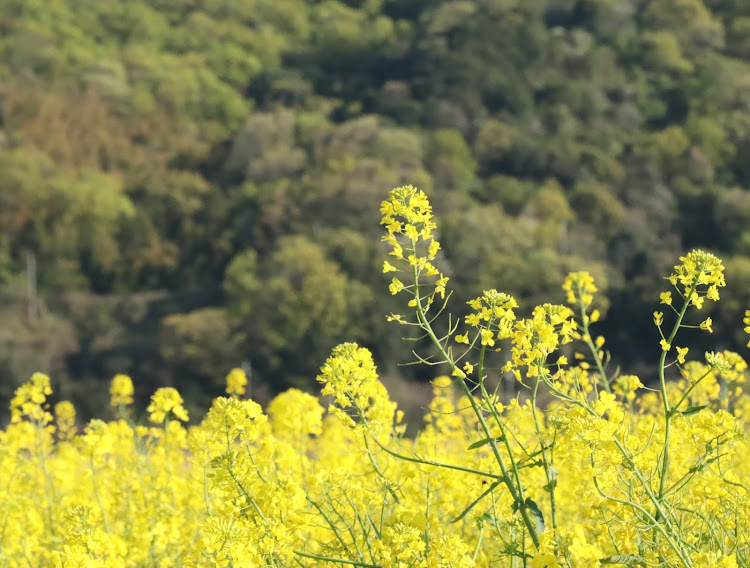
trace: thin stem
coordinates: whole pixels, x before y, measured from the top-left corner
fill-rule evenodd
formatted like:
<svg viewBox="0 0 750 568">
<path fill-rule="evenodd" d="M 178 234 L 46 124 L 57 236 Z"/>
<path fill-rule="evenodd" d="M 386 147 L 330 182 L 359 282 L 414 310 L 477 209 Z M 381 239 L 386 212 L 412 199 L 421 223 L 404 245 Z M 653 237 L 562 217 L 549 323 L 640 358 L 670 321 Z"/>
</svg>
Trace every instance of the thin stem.
<svg viewBox="0 0 750 568">
<path fill-rule="evenodd" d="M 459 376 L 457 381 L 464 393 L 468 398 L 474 412 L 485 435 L 489 440 L 490 446 L 497 462 L 501 469 L 503 476 L 512 498 L 516 504 L 535 547 L 539 547 L 539 537 L 536 530 L 535 521 L 530 517 L 526 503 L 522 500 L 522 486 L 517 487 L 510 481 L 509 472 L 490 429 L 480 408 L 470 389 L 463 378 Z M 415 283 L 414 295 L 417 305 L 417 317 L 441 356 L 451 367 L 451 373 L 458 369 L 452 359 L 436 336 L 432 327 L 426 318 L 419 294 L 419 274 L 416 266 L 413 266 L 413 276 Z M 416 257 L 416 242 L 412 240 L 412 250 Z"/>
<path fill-rule="evenodd" d="M 670 456 L 669 453 L 669 448 L 671 440 L 671 421 L 672 415 L 666 388 L 665 369 L 665 364 L 667 351 L 662 350 L 659 363 L 659 369 L 660 389 L 662 397 L 665 416 L 665 437 L 662 456 L 662 469 L 660 478 L 659 493 L 660 500 L 664 496 L 669 469 Z M 686 294 L 683 304 L 669 337 L 666 342 L 671 346 L 686 312 L 687 308 L 691 302 L 691 298 L 697 286 L 698 279 L 696 278 L 691 286 L 690 290 Z"/>
<path fill-rule="evenodd" d="M 558 528 L 557 521 L 557 514 L 555 490 L 556 488 L 556 480 L 552 478 L 551 468 L 553 467 L 550 460 L 547 455 L 547 446 L 544 440 L 536 405 L 538 390 L 542 378 L 537 377 L 532 393 L 531 409 L 537 436 L 541 446 L 541 452 L 543 464 L 548 485 L 547 487 L 550 498 L 552 522 L 553 529 Z"/>
<path fill-rule="evenodd" d="M 299 556 L 325 562 L 328 562 L 342 564 L 356 566 L 363 568 L 383 568 L 381 565 L 364 563 L 356 561 L 349 560 L 307 553 L 296 550 L 293 553 Z"/>
<path fill-rule="evenodd" d="M 592 354 L 598 370 L 602 379 L 602 383 L 607 393 L 611 393 L 611 386 L 599 354 L 599 350 L 593 342 L 590 335 L 589 324 L 590 319 L 586 312 L 586 307 L 583 302 L 582 297 L 582 291 L 579 289 L 578 297 L 581 314 L 581 320 L 583 327 L 583 339 L 589 348 Z"/>
</svg>

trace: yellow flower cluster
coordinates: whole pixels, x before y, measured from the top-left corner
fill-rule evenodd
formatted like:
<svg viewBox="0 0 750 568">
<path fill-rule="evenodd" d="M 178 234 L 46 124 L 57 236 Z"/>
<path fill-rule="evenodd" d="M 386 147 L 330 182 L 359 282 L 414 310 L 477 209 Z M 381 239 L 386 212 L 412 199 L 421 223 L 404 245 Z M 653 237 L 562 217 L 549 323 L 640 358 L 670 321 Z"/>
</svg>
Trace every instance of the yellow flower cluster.
<svg viewBox="0 0 750 568">
<path fill-rule="evenodd" d="M 706 298 L 715 302 L 719 300 L 718 288 L 725 286 L 724 267 L 721 260 L 713 254 L 699 250 L 695 250 L 680 258 L 681 264 L 676 265 L 672 275 L 668 276 L 668 281 L 674 286 L 681 295 L 689 300 L 696 308 L 701 309 Z M 669 296 L 662 295 L 662 302 L 672 304 Z"/>
<path fill-rule="evenodd" d="M 188 414 L 182 405 L 183 400 L 178 391 L 171 387 L 165 387 L 157 390 L 152 397 L 151 402 L 147 409 L 150 414 L 149 418 L 151 422 L 159 424 L 163 423 L 168 416 L 172 415 L 178 419 L 184 421 L 188 421 Z"/>
<path fill-rule="evenodd" d="M 245 387 L 247 386 L 248 382 L 247 376 L 244 370 L 240 368 L 233 368 L 229 373 L 226 378 L 227 387 L 225 392 L 231 396 L 240 396 L 245 394 Z"/>
<path fill-rule="evenodd" d="M 538 549 L 530 543 L 516 517 L 509 493 L 496 483 L 501 475 L 486 444 L 466 443 L 481 429 L 465 398 L 454 391 L 449 377 L 434 381 L 435 397 L 425 417 L 426 427 L 412 440 L 398 436 L 395 424 L 363 430 L 357 416 L 349 423 L 325 414 L 317 398 L 293 389 L 270 402 L 268 415 L 253 401 L 219 397 L 199 425 L 188 428 L 170 420 L 166 436 L 157 428 L 137 427 L 123 420 L 93 420 L 80 432 L 70 431 L 71 404 L 60 405 L 55 429 L 36 421 L 32 411 L 0 433 L 0 474 L 3 484 L 0 501 L 5 520 L 0 530 L 0 563 L 7 566 L 94 567 L 335 566 L 340 564 L 383 567 L 488 567 L 507 564 L 513 556 L 525 558 L 528 566 L 579 568 L 613 563 L 613 559 L 659 559 L 664 566 L 744 566 L 750 539 L 750 512 L 746 505 L 750 473 L 740 465 L 750 460 L 750 446 L 740 434 L 749 424 L 720 408 L 713 388 L 691 390 L 675 427 L 669 498 L 664 501 L 664 511 L 695 544 L 683 562 L 664 539 L 645 531 L 652 505 L 637 476 L 651 471 L 662 436 L 658 413 L 643 406 L 638 414 L 629 412 L 627 396 L 600 394 L 594 415 L 558 403 L 546 410 L 544 439 L 553 440 L 556 474 L 555 529 L 552 525 L 548 482 L 532 450 L 539 442 L 532 406 L 514 401 L 497 407 L 514 434 L 509 456 L 517 462 L 527 494 L 537 500 L 545 527 Z M 370 409 L 378 380 L 366 351 L 351 344 L 337 348 L 321 373 L 326 387 L 343 394 L 338 400 L 349 410 L 360 404 Z M 743 361 L 735 354 L 722 354 L 724 374 L 745 381 Z M 686 393 L 706 368 L 690 367 L 692 375 L 674 385 L 673 394 Z M 636 378 L 621 377 L 623 393 L 635 392 L 641 384 Z M 38 378 L 18 390 L 24 394 L 43 383 Z M 614 442 L 624 443 L 631 453 L 625 458 Z M 177 399 L 163 390 L 157 401 Z M 622 506 L 627 498 L 640 509 Z M 711 525 L 688 520 L 712 519 Z M 706 403 L 700 412 L 689 410 Z"/>
<path fill-rule="evenodd" d="M 134 387 L 131 378 L 127 375 L 121 374 L 117 374 L 112 379 L 110 388 L 111 406 L 128 405 L 132 404 L 133 402 Z"/>
<path fill-rule="evenodd" d="M 517 371 L 521 367 L 527 367 L 526 377 L 537 377 L 544 374 L 544 366 L 549 355 L 558 349 L 559 345 L 571 342 L 578 324 L 573 319 L 573 311 L 565 306 L 545 304 L 535 308 L 532 317 L 518 322 L 513 335 L 512 362 L 513 367 L 508 366 L 508 371 L 512 368 Z"/>
<path fill-rule="evenodd" d="M 516 318 L 514 311 L 518 306 L 516 300 L 511 296 L 493 289 L 484 292 L 482 296 L 468 302 L 475 312 L 466 317 L 467 324 L 479 329 L 482 345 L 494 346 L 494 339 L 505 339 L 512 336 L 514 323 Z M 462 339 L 456 338 L 458 342 L 468 343 L 468 336 Z"/>
<path fill-rule="evenodd" d="M 78 430 L 74 405 L 62 400 L 50 415 L 46 400 L 52 393 L 49 377 L 38 373 L 17 390 L 11 402 L 11 422 L 0 434 L 0 566 L 45 568 L 242 567 L 488 568 L 498 566 L 542 568 L 596 568 L 612 565 L 629 566 L 750 568 L 750 397 L 742 391 L 749 368 L 739 353 L 707 352 L 704 362 L 689 361 L 678 347 L 680 381 L 663 381 L 665 350 L 660 365 L 661 389 L 647 389 L 635 375 L 607 377 L 602 338 L 591 339 L 588 326 L 598 319 L 590 312 L 597 286 L 587 273 L 572 274 L 564 285 L 578 311 L 549 303 L 535 308 L 529 318 L 516 319 L 514 298 L 491 289 L 469 303 L 474 311 L 465 321 L 474 330 L 455 336 L 455 323 L 442 335 L 433 331 L 417 289 L 426 264 L 416 254 L 410 289 L 415 290 L 414 318 L 453 375 L 436 377 L 423 428 L 410 438 L 403 436 L 402 415 L 380 381 L 371 353 L 353 342 L 337 346 L 321 369 L 322 394 L 331 402 L 327 414 L 316 396 L 293 389 L 273 399 L 265 412 L 256 402 L 242 398 L 246 377 L 237 370 L 227 375 L 227 397 L 218 397 L 200 422 L 188 427 L 182 397 L 173 387 L 156 390 L 147 409 L 151 426 L 132 424 L 125 406 L 132 403 L 133 383 L 125 374 L 114 377 L 110 392 L 121 420 L 94 419 Z M 424 195 L 409 187 L 396 190 L 384 211 L 395 252 L 401 234 L 412 244 L 432 237 L 431 211 Z M 719 263 L 704 253 L 690 253 L 674 273 L 675 283 L 686 289 L 674 329 L 664 340 L 671 344 L 688 307 L 700 308 L 692 292 L 714 297 L 711 287 L 723 282 Z M 532 381 L 522 397 L 506 400 L 487 387 L 489 372 L 503 373 L 485 363 L 485 354 L 504 341 L 512 345 L 505 372 L 519 373 L 524 367 Z M 551 353 L 572 340 L 589 347 L 591 366 L 581 353 L 570 366 L 561 355 L 553 366 L 547 362 Z M 451 355 L 455 342 L 468 345 L 460 362 Z M 672 296 L 661 295 L 661 303 L 672 306 Z"/>
<path fill-rule="evenodd" d="M 10 403 L 11 419 L 13 423 L 19 422 L 25 418 L 37 423 L 46 424 L 52 421 L 52 416 L 46 409 L 46 404 L 47 396 L 52 394 L 49 377 L 42 373 L 35 373 L 28 382 L 17 389 Z"/>
<path fill-rule="evenodd" d="M 590 273 L 572 273 L 562 286 L 573 309 L 547 304 L 535 308 L 531 317 L 515 322 L 515 301 L 493 289 L 470 303 L 474 311 L 465 321 L 477 331 L 455 334 L 458 326 L 448 321 L 448 333 L 438 333 L 421 302 L 410 302 L 416 322 L 438 353 L 416 358 L 434 365 L 447 364 L 464 399 L 457 404 L 441 403 L 441 411 L 456 416 L 458 407 L 469 411 L 469 419 L 450 428 L 473 442 L 467 447 L 486 461 L 458 467 L 449 457 L 415 459 L 400 453 L 401 460 L 484 475 L 489 488 L 456 518 L 462 519 L 486 498 L 497 511 L 496 488 L 501 488 L 509 515 L 504 526 L 516 528 L 530 543 L 533 554 L 518 553 L 517 544 L 500 531 L 506 557 L 520 556 L 526 566 L 598 566 L 605 564 L 676 566 L 748 565 L 748 545 L 730 534 L 738 525 L 722 515 L 724 506 L 738 513 L 748 491 L 745 481 L 738 481 L 731 459 L 740 453 L 737 435 L 750 409 L 741 392 L 746 366 L 739 355 L 731 353 L 706 353 L 706 365 L 687 360 L 688 349 L 673 344 L 682 327 L 697 327 L 712 332 L 711 317 L 694 326 L 683 322 L 688 308 L 701 309 L 706 299 L 719 301 L 718 288 L 725 285 L 721 260 L 698 249 L 684 256 L 669 279 L 684 302 L 674 307 L 671 291 L 661 294 L 660 300 L 678 316 L 670 332 L 663 333 L 664 313 L 654 311 L 654 320 L 661 334 L 662 354 L 658 366 L 660 389 L 639 395 L 643 385 L 637 376 L 609 376 L 603 336 L 593 338 L 589 327 L 600 319 L 599 311 L 591 308 L 597 288 Z M 529 400 L 520 405 L 516 398 L 506 407 L 487 386 L 488 370 L 487 349 L 500 350 L 497 343 L 510 338 L 512 351 L 499 373 L 513 373 L 520 382 L 525 367 Z M 564 353 L 552 365 L 547 359 L 557 348 L 572 341 L 582 342 L 591 355 L 573 352 L 578 364 L 570 368 Z M 566 517 L 565 501 L 572 492 L 577 503 L 598 513 Z M 664 370 L 677 363 L 687 380 L 667 383 Z M 398 289 L 419 289 L 421 273 L 413 271 L 411 283 L 398 282 Z M 711 494 L 727 500 L 721 505 L 705 503 L 706 487 L 713 482 Z M 539 403 L 542 390 L 554 401 L 548 409 Z M 427 433 L 451 420 L 428 421 Z M 495 310 L 491 298 L 502 298 L 510 304 Z M 467 349 L 454 356 L 450 338 Z M 675 346 L 676 358 L 667 364 L 666 355 Z M 420 193 L 420 208 L 428 210 L 426 198 Z M 400 315 L 388 318 L 402 323 L 409 321 Z M 574 477 L 578 485 L 562 487 Z M 702 477 L 713 469 L 711 480 Z M 477 368 L 477 377 L 467 377 Z"/>
<path fill-rule="evenodd" d="M 354 343 L 345 343 L 336 347 L 322 368 L 317 380 L 324 384 L 321 394 L 333 396 L 337 406 L 331 405 L 329 411 L 340 418 L 344 424 L 353 425 L 354 421 L 346 412 L 347 408 L 365 422 L 368 427 L 378 430 L 392 428 L 397 405 L 392 403 L 384 386 L 378 379 L 377 371 L 370 352 Z"/>
<path fill-rule="evenodd" d="M 574 305 L 578 300 L 582 303 L 585 310 L 591 305 L 594 295 L 598 290 L 593 278 L 588 272 L 575 272 L 568 275 L 564 281 L 563 288 L 567 295 L 567 302 Z"/>
<path fill-rule="evenodd" d="M 447 283 L 449 279 L 438 270 L 433 263 L 440 248 L 439 242 L 433 238 L 433 231 L 436 227 L 433 217 L 432 208 L 424 192 L 408 185 L 390 191 L 389 199 L 383 202 L 381 208 L 382 219 L 381 224 L 385 225 L 388 234 L 382 239 L 391 246 L 391 255 L 398 259 L 407 261 L 412 275 L 431 277 L 436 277 L 431 294 L 422 295 L 419 289 L 419 284 L 407 286 L 396 276 L 392 280 L 389 289 L 394 296 L 406 288 L 414 297 L 408 304 L 413 307 L 424 302 L 426 308 L 432 304 L 437 293 L 444 299 Z M 383 266 L 384 273 L 400 270 L 386 261 Z"/>
<path fill-rule="evenodd" d="M 360 427 L 382 391 L 370 353 L 351 343 L 336 348 L 321 372 L 324 389 L 344 409 L 363 409 L 349 421 L 328 417 L 315 397 L 293 389 L 271 401 L 267 416 L 254 401 L 219 397 L 201 423 L 187 430 L 177 421 L 169 421 L 166 436 L 159 429 L 133 426 L 125 421 L 92 420 L 80 434 L 71 425 L 75 411 L 69 403 L 57 404 L 55 427 L 37 416 L 50 392 L 49 381 L 38 375 L 18 390 L 13 408 L 35 401 L 0 436 L 0 468 L 3 485 L 0 502 L 6 521 L 0 529 L 0 562 L 8 566 L 278 566 L 336 566 L 337 560 L 364 566 L 489 567 L 521 554 L 530 566 L 597 566 L 614 558 L 661 558 L 664 566 L 681 566 L 680 557 L 661 539 L 643 531 L 653 504 L 638 477 L 651 471 L 664 432 L 659 426 L 659 406 L 636 397 L 641 384 L 636 377 L 620 377 L 614 397 L 602 392 L 590 415 L 573 404 L 557 404 L 548 408 L 541 439 L 554 441 L 556 529 L 552 525 L 549 483 L 534 456 L 539 441 L 532 406 L 516 403 L 495 406 L 514 433 L 510 453 L 524 478 L 526 493 L 537 499 L 546 527 L 538 550 L 525 537 L 487 445 L 474 442 L 468 452 L 466 435 L 481 437 L 479 424 L 465 397 L 455 393 L 447 376 L 435 381 L 435 397 L 425 417 L 426 426 L 413 440 L 399 437 L 393 420 L 375 430 Z M 672 386 L 672 397 L 686 395 L 673 431 L 673 458 L 664 510 L 673 519 L 712 519 L 712 524 L 685 522 L 681 528 L 697 546 L 688 552 L 687 565 L 744 566 L 749 543 L 750 513 L 746 505 L 750 473 L 740 465 L 750 460 L 750 446 L 740 434 L 750 423 L 740 415 L 748 399 L 742 394 L 728 402 L 737 418 L 724 411 L 717 382 L 744 383 L 747 364 L 735 353 L 711 354 L 709 365 L 687 364 L 685 380 Z M 175 412 L 179 394 L 160 388 L 149 412 Z M 543 321 L 564 323 L 565 313 L 545 308 Z M 631 414 L 628 407 L 634 400 L 642 410 Z M 618 450 L 617 443 L 625 444 L 627 458 Z M 639 508 L 622 506 L 627 498 Z"/>
</svg>

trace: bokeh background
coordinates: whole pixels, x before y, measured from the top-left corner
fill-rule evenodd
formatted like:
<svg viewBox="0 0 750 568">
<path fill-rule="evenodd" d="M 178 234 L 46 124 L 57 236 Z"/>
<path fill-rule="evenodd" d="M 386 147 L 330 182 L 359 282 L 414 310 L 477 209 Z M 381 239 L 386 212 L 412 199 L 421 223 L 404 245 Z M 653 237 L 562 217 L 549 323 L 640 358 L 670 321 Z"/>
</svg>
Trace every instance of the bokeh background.
<svg viewBox="0 0 750 568">
<path fill-rule="evenodd" d="M 651 319 L 670 269 L 688 248 L 703 247 L 725 259 L 728 284 L 720 304 L 703 309 L 714 321 L 714 335 L 686 334 L 682 344 L 742 350 L 741 317 L 750 299 L 750 2 L 733 0 L 0 0 L 0 409 L 34 370 L 51 374 L 58 398 L 73 399 L 83 419 L 106 408 L 108 382 L 116 372 L 132 375 L 141 401 L 159 386 L 177 386 L 193 409 L 205 409 L 232 367 L 244 367 L 251 375 L 250 394 L 261 401 L 291 385 L 315 391 L 317 370 L 335 344 L 348 339 L 369 347 L 396 397 L 419 404 L 436 369 L 408 365 L 414 343 L 402 342 L 403 327 L 386 323 L 385 314 L 403 308 L 387 291 L 379 226 L 379 204 L 392 187 L 410 182 L 427 192 L 435 206 L 443 250 L 438 262 L 455 288 L 450 308 L 459 314 L 484 287 L 514 293 L 525 310 L 542 301 L 563 302 L 561 283 L 568 270 L 590 270 L 601 286 L 602 333 L 607 336 L 613 363 L 648 380 L 660 348 Z"/>
</svg>

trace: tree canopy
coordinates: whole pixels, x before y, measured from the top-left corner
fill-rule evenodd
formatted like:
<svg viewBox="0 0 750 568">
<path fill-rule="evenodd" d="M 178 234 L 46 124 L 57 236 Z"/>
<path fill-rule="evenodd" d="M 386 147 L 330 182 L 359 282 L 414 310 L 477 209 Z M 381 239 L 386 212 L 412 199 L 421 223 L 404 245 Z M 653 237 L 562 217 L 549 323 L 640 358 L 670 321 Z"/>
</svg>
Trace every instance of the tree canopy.
<svg viewBox="0 0 750 568">
<path fill-rule="evenodd" d="M 457 305 L 488 287 L 506 290 L 528 306 L 545 299 L 561 301 L 560 283 L 568 270 L 588 269 L 605 285 L 604 320 L 616 361 L 635 369 L 659 351 L 650 316 L 664 283 L 659 279 L 687 248 L 705 247 L 726 259 L 729 298 L 714 316 L 719 343 L 738 348 L 736 312 L 750 302 L 750 4 L 723 0 L 105 0 L 0 0 L 0 399 L 37 369 L 54 375 L 61 396 L 74 396 L 85 411 L 87 386 L 125 371 L 152 387 L 176 384 L 199 404 L 218 393 L 227 370 L 244 363 L 253 370 L 253 384 L 271 391 L 310 384 L 331 346 L 344 338 L 371 347 L 386 373 L 411 376 L 399 329 L 388 326 L 382 315 L 392 303 L 381 268 L 377 207 L 390 188 L 410 182 L 431 194 L 445 247 L 438 262 L 455 284 Z M 614 329 L 631 339 L 619 344 Z"/>
</svg>

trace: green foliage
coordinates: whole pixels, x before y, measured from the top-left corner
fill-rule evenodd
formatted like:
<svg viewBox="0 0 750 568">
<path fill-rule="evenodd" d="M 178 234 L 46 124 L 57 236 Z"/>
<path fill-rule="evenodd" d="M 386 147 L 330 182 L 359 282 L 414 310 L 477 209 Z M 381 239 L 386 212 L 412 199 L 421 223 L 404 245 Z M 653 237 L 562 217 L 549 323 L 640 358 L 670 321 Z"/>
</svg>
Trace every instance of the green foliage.
<svg viewBox="0 0 750 568">
<path fill-rule="evenodd" d="M 375 265 L 374 212 L 389 188 L 411 182 L 430 193 L 445 236 L 437 263 L 454 278 L 459 297 L 478 287 L 503 287 L 529 306 L 553 295 L 563 272 L 584 265 L 609 283 L 608 292 L 623 307 L 610 310 L 607 325 L 634 336 L 632 313 L 650 313 L 643 300 L 653 294 L 672 257 L 689 247 L 710 248 L 737 262 L 750 253 L 748 204 L 750 131 L 750 12 L 743 2 L 710 0 L 457 1 L 149 0 L 78 2 L 71 0 L 0 0 L 0 289 L 15 316 L 4 319 L 7 338 L 32 337 L 51 353 L 48 369 L 79 378 L 77 386 L 108 379 L 112 370 L 148 373 L 157 384 L 209 385 L 243 360 L 250 360 L 259 381 L 305 383 L 334 341 L 348 333 L 389 359 L 401 345 L 368 305 L 387 303 Z M 7 347 L 0 370 L 0 381 L 13 385 L 26 374 L 24 347 Z M 83 316 L 70 306 L 73 294 L 79 303 L 104 301 L 102 318 Z M 137 304 L 154 291 L 159 296 L 134 318 L 118 307 L 130 297 Z M 30 299 L 27 258 L 36 258 L 35 299 Z M 643 346 L 634 345 L 613 357 L 645 358 Z M 66 348 L 58 351 L 47 326 L 58 326 Z M 36 322 L 24 318 L 35 300 L 45 306 Z M 715 326 L 730 348 L 737 341 Z M 220 368 L 217 352 L 231 358 Z"/>
<path fill-rule="evenodd" d="M 231 319 L 241 331 L 244 346 L 255 353 L 261 369 L 273 374 L 278 380 L 292 383 L 306 379 L 300 371 L 313 362 L 303 360 L 307 352 L 312 357 L 318 350 L 349 335 L 356 334 L 357 322 L 370 308 L 372 294 L 367 287 L 347 277 L 336 262 L 327 258 L 324 249 L 302 236 L 289 236 L 280 240 L 277 249 L 260 263 L 253 251 L 246 251 L 238 255 L 228 266 L 224 284 Z M 297 358 L 295 366 L 285 358 Z"/>
</svg>

